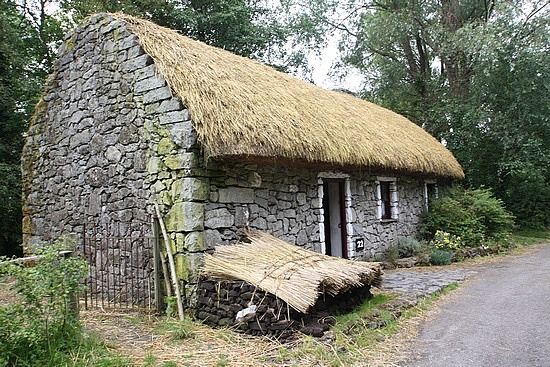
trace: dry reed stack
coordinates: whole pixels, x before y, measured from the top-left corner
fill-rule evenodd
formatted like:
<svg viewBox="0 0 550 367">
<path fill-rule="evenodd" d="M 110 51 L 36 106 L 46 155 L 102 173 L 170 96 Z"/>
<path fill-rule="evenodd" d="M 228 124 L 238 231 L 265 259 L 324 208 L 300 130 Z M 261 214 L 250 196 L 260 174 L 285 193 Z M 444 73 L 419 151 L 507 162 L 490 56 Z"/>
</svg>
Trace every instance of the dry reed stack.
<svg viewBox="0 0 550 367">
<path fill-rule="evenodd" d="M 370 286 L 378 286 L 381 279 L 381 269 L 378 263 L 357 262 L 320 254 L 291 245 L 266 233 L 258 231 L 249 231 L 247 235 L 247 242 L 241 242 L 232 246 L 219 246 L 213 255 L 206 255 L 203 273 L 204 279 L 200 286 L 198 304 L 198 317 L 212 324 L 234 325 L 236 313 L 252 304 L 259 306 L 256 318 L 247 324 L 251 330 L 277 331 L 290 327 L 293 322 L 298 320 L 302 321 L 306 314 L 314 314 L 313 320 L 328 316 L 328 311 L 355 305 L 370 295 Z M 318 332 L 313 325 L 313 335 Z M 317 329 L 327 327 L 320 325 Z"/>
</svg>

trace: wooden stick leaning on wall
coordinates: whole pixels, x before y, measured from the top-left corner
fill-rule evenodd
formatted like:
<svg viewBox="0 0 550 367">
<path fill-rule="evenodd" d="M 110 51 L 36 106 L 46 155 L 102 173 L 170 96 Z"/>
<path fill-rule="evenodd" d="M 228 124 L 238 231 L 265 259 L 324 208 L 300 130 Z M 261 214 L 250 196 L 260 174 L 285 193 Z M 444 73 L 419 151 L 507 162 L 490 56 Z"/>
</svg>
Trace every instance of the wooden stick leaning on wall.
<svg viewBox="0 0 550 367">
<path fill-rule="evenodd" d="M 173 255 L 171 250 L 170 241 L 165 226 L 164 222 L 162 218 L 158 204 L 159 203 L 154 202 L 155 209 L 159 222 L 164 239 L 166 249 L 168 257 L 170 268 L 171 273 L 172 283 L 173 284 L 177 302 L 179 319 L 182 320 L 184 319 L 184 312 L 180 289 L 178 281 Z"/>
</svg>

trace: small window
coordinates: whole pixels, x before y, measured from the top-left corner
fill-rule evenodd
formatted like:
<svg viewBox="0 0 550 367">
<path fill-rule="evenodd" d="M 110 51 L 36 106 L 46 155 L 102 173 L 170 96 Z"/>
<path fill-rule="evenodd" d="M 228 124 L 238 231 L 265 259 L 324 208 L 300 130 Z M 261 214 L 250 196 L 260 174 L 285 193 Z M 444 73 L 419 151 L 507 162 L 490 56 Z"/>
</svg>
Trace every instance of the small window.
<svg viewBox="0 0 550 367">
<path fill-rule="evenodd" d="M 436 183 L 434 182 L 426 182 L 425 185 L 425 202 L 426 210 L 429 210 L 431 204 L 434 200 L 438 198 L 438 187 Z"/>
<path fill-rule="evenodd" d="M 385 177 L 383 178 L 379 178 L 376 182 L 376 197 L 378 210 L 377 211 L 377 218 L 381 220 L 398 220 L 398 202 L 397 187 L 396 182 L 394 178 L 389 178 Z"/>
<path fill-rule="evenodd" d="M 391 206 L 390 183 L 389 181 L 383 181 L 381 182 L 380 183 L 380 190 L 381 208 L 382 210 L 381 215 L 381 219 L 392 219 Z"/>
</svg>

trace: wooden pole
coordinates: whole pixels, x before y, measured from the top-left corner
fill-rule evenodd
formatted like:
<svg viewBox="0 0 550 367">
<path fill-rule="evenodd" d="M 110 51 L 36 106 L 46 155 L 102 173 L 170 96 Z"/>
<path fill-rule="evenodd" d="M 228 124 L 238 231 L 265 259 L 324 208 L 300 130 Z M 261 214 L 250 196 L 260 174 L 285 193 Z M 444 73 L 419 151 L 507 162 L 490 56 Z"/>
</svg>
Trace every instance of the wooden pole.
<svg viewBox="0 0 550 367">
<path fill-rule="evenodd" d="M 161 215 L 160 210 L 158 203 L 154 202 L 155 209 L 159 222 L 164 239 L 166 249 L 168 257 L 170 267 L 171 275 L 177 302 L 179 319 L 182 320 L 184 319 L 184 311 L 183 306 L 180 289 L 178 281 L 177 276 L 173 255 L 171 249 L 170 242 L 165 226 L 164 222 Z"/>
<path fill-rule="evenodd" d="M 154 277 L 155 299 L 155 304 L 157 312 L 162 312 L 163 306 L 163 302 L 161 286 L 160 277 L 160 258 L 161 254 L 160 249 L 159 228 L 158 221 L 153 218 L 152 221 L 152 227 L 154 240 L 153 245 L 154 271 Z M 169 284 L 166 272 L 164 275 L 165 280 L 165 284 Z M 169 288 L 166 293 L 170 292 Z"/>
</svg>

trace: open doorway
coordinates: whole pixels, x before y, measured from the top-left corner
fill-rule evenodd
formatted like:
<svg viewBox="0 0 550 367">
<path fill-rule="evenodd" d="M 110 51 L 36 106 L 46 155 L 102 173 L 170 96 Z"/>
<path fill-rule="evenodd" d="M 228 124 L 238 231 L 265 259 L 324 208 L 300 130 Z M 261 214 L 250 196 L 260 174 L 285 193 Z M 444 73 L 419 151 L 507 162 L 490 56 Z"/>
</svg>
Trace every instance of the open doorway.
<svg viewBox="0 0 550 367">
<path fill-rule="evenodd" d="M 347 246 L 346 220 L 345 201 L 345 180 L 341 179 L 323 179 L 323 200 L 324 218 L 325 240 L 326 254 L 332 256 L 346 258 L 348 253 Z"/>
</svg>

